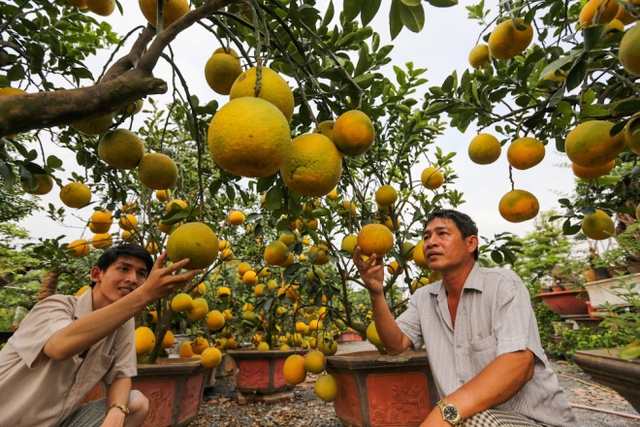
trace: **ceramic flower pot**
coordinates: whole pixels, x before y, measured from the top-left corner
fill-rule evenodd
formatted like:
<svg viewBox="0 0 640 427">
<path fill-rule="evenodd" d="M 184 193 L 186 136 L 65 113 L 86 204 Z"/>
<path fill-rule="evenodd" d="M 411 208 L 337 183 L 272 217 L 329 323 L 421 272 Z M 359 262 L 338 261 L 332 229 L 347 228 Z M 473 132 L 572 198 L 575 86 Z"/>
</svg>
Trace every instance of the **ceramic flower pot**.
<svg viewBox="0 0 640 427">
<path fill-rule="evenodd" d="M 638 411 L 640 411 L 640 359 L 634 359 L 626 360 L 618 357 L 619 349 L 596 349 L 594 350 L 588 350 L 576 351 L 573 356 L 574 362 L 585 372 L 591 376 L 594 380 L 615 390 L 623 397 Z"/>
<path fill-rule="evenodd" d="M 293 397 L 292 391 L 295 385 L 288 384 L 285 380 L 282 372 L 286 358 L 294 354 L 306 354 L 308 350 L 276 350 L 260 351 L 253 349 L 238 349 L 234 350 L 227 350 L 227 354 L 233 359 L 234 365 L 233 371 L 234 379 L 238 393 L 237 398 L 240 404 L 256 401 L 269 402 Z"/>
<path fill-rule="evenodd" d="M 334 405 L 338 417 L 345 426 L 371 427 L 376 426 L 418 426 L 427 416 L 437 401 L 437 393 L 430 369 L 426 352 L 413 352 L 409 351 L 397 356 L 384 356 L 375 351 L 364 351 L 326 357 L 326 369 L 336 380 L 339 392 Z"/>
<path fill-rule="evenodd" d="M 550 292 L 544 292 L 537 295 L 536 296 L 541 298 L 546 305 L 554 312 L 562 316 L 565 315 L 577 315 L 588 314 L 588 308 L 585 302 L 589 300 L 586 292 L 583 290 L 564 290 L 566 291 Z"/>
<path fill-rule="evenodd" d="M 166 426 L 185 427 L 196 418 L 201 405 L 205 382 L 210 374 L 211 370 L 202 366 L 199 359 L 183 358 L 161 358 L 154 364 L 138 365 L 138 375 L 132 379 L 132 389 L 140 390 L 149 400 L 150 407 L 148 416 L 142 427 L 162 427 Z M 86 397 L 85 402 L 105 397 L 106 390 L 102 384 L 98 384 Z"/>
</svg>

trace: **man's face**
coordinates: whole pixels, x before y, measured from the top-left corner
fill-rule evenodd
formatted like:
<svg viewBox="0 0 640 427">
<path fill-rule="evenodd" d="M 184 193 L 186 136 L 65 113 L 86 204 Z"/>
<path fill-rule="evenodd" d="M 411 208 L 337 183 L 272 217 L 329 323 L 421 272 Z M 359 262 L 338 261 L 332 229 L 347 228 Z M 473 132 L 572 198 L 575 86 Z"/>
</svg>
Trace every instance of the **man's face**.
<svg viewBox="0 0 640 427">
<path fill-rule="evenodd" d="M 477 245 L 477 236 L 470 236 L 464 239 L 459 230 L 454 222 L 448 219 L 439 218 L 435 218 L 428 223 L 425 229 L 423 251 L 426 261 L 430 269 L 436 271 L 442 271 L 455 268 L 468 262 L 475 259 L 473 254 Z"/>
<path fill-rule="evenodd" d="M 97 306 L 104 306 L 114 302 L 127 295 L 144 283 L 149 273 L 146 266 L 145 262 L 138 258 L 124 256 L 119 258 L 104 271 L 101 271 L 98 267 L 94 267 L 91 271 L 91 278 L 96 284 L 94 287 L 94 308 L 98 308 Z"/>
</svg>

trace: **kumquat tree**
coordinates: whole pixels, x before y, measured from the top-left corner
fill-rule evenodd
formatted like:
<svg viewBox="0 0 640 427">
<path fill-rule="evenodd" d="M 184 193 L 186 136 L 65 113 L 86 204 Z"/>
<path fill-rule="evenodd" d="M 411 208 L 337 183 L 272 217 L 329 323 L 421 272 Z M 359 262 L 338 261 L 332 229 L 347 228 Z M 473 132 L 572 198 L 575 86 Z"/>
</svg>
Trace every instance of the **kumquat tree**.
<svg viewBox="0 0 640 427">
<path fill-rule="evenodd" d="M 184 357 L 199 354 L 209 367 L 219 363 L 220 349 L 252 345 L 262 349 L 317 347 L 324 354 L 335 354 L 337 333 L 350 328 L 380 346 L 367 306 L 354 296 L 364 287 L 350 258 L 357 243 L 365 255 L 385 256 L 387 298 L 394 314 L 400 314 L 413 290 L 437 279 L 427 268 L 422 251 L 422 221 L 435 209 L 463 205 L 465 195 L 454 185 L 461 172 L 451 166 L 455 154 L 437 142 L 449 126 L 464 132 L 472 125 L 480 129 L 464 155 L 495 173 L 492 164 L 506 149 L 512 190 L 503 196 L 495 213 L 512 222 L 531 220 L 539 211 L 535 188 L 519 188 L 518 171 L 537 166 L 550 144 L 567 155 L 581 187 L 574 198 L 562 198 L 565 234 L 576 234 L 581 227 L 588 238 L 608 237 L 599 221 L 589 222 L 590 215 L 634 214 L 637 202 L 624 204 L 607 190 L 637 174 L 636 157 L 640 150 L 640 100 L 636 77 L 640 74 L 640 2 L 607 0 L 571 1 L 552 0 L 481 2 L 467 7 L 470 20 L 479 22 L 478 44 L 469 55 L 470 68 L 454 72 L 439 86 L 428 86 L 425 69 L 391 63 L 392 44 L 386 45 L 371 24 L 382 1 L 344 0 L 338 13 L 333 1 L 246 0 L 138 1 L 144 20 L 129 14 L 132 6 L 113 0 L 8 1 L 0 5 L 0 174 L 4 186 L 0 205 L 25 193 L 35 197 L 58 191 L 60 200 L 38 211 L 66 226 L 69 233 L 31 245 L 49 279 L 42 282 L 51 294 L 61 280 L 68 292 L 86 291 L 86 273 L 103 249 L 123 241 L 143 244 L 154 256 L 166 250 L 171 263 L 190 257 L 188 268 L 205 270 L 190 286 L 150 306 L 138 319 L 137 348 L 140 363 L 152 363 L 175 342 L 174 332 L 188 332 L 191 337 L 179 350 Z M 392 0 L 388 22 L 392 39 L 402 31 L 421 32 L 425 12 L 440 7 L 463 7 L 454 0 Z M 482 263 L 512 262 L 519 243 L 504 232 L 482 244 Z M 120 36 L 102 17 L 120 13 L 130 29 Z M 184 57 L 184 43 L 199 45 L 199 57 Z M 106 51 L 110 54 L 98 65 L 94 54 Z"/>
</svg>

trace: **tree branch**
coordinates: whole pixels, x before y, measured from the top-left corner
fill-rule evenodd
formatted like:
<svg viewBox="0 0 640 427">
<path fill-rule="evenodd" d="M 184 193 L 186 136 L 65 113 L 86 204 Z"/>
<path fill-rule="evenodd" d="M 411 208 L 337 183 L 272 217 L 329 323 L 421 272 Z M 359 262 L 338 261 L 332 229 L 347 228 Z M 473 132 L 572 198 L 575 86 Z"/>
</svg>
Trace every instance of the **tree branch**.
<svg viewBox="0 0 640 427">
<path fill-rule="evenodd" d="M 90 87 L 52 91 L 13 96 L 0 97 L 0 137 L 33 130 L 70 124 L 81 119 L 88 119 L 114 112 L 148 95 L 166 93 L 168 83 L 153 77 L 153 70 L 162 52 L 180 33 L 193 24 L 229 4 L 231 0 L 210 0 L 202 6 L 187 13 L 154 38 L 155 29 L 149 25 L 142 32 L 129 53 L 115 62 L 100 82 Z M 145 48 L 152 39 L 151 44 L 145 53 Z"/>
</svg>

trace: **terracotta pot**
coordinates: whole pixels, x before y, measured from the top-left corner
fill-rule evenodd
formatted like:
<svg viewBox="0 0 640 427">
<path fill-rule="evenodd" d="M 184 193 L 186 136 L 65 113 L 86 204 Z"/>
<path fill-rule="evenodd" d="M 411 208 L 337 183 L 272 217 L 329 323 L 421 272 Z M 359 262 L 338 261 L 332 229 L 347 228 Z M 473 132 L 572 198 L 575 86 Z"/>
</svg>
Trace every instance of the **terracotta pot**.
<svg viewBox="0 0 640 427">
<path fill-rule="evenodd" d="M 339 392 L 334 404 L 337 416 L 345 426 L 371 427 L 376 426 L 418 426 L 427 416 L 437 401 L 437 393 L 430 369 L 426 352 L 415 352 L 409 351 L 397 356 L 384 356 L 375 351 L 365 351 L 331 356 L 326 358 L 326 369 L 336 380 Z"/>
<path fill-rule="evenodd" d="M 567 291 L 551 292 L 547 292 L 541 293 L 535 296 L 542 298 L 543 302 L 555 313 L 561 315 L 571 315 L 588 314 L 588 309 L 586 303 L 589 299 L 585 291 L 581 290 L 565 290 Z"/>
<path fill-rule="evenodd" d="M 227 350 L 227 354 L 233 359 L 234 363 L 233 375 L 236 386 L 238 403 L 243 404 L 253 401 L 269 402 L 293 397 L 292 389 L 296 386 L 287 383 L 284 378 L 282 370 L 286 358 L 294 354 L 306 354 L 309 350 L 278 350 L 260 351 L 252 349 L 239 349 L 235 350 Z"/>
<path fill-rule="evenodd" d="M 354 332 L 342 332 L 338 338 L 338 342 L 342 343 L 345 342 L 349 342 L 362 341 L 362 337 L 358 333 Z"/>
<path fill-rule="evenodd" d="M 597 349 L 595 350 L 588 350 L 576 351 L 573 356 L 573 361 L 596 381 L 615 390 L 623 397 L 638 411 L 640 411 L 640 360 L 636 359 L 627 360 L 618 358 L 619 349 Z"/>
<path fill-rule="evenodd" d="M 169 426 L 182 427 L 186 426 L 196 418 L 201 404 L 205 382 L 212 370 L 203 367 L 198 359 L 184 358 L 170 358 L 168 359 L 158 359 L 157 364 L 150 364 L 138 365 L 138 375 L 132 378 L 132 389 L 140 390 L 148 399 L 150 404 L 149 414 L 142 427 L 160 427 Z M 85 401 L 90 401 L 105 397 L 106 388 L 101 384 L 99 384 L 86 396 Z"/>
</svg>

